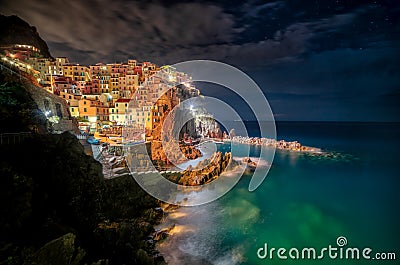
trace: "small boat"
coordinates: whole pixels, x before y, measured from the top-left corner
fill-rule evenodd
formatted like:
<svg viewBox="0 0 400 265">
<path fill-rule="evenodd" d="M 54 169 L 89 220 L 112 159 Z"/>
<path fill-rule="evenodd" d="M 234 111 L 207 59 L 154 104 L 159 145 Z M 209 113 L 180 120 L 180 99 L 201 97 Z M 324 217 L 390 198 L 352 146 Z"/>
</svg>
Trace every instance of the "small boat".
<svg viewBox="0 0 400 265">
<path fill-rule="evenodd" d="M 87 139 L 87 141 L 89 144 L 93 144 L 96 145 L 100 144 L 100 141 L 99 140 L 92 137 L 91 137 Z"/>
</svg>

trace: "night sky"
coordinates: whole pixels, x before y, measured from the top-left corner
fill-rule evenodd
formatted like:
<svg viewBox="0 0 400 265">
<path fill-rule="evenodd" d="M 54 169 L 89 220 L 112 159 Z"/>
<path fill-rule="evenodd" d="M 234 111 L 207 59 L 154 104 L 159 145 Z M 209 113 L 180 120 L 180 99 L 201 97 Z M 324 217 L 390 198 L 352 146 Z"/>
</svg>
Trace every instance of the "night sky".
<svg viewBox="0 0 400 265">
<path fill-rule="evenodd" d="M 377 121 L 400 121 L 400 1 L 353 1 L 349 0 L 327 1 L 307 1 L 303 0 L 283 1 L 224 1 L 220 2 L 188 1 L 170 1 L 166 4 L 156 1 L 143 3 L 132 1 L 77 1 L 1 0 L 0 13 L 7 15 L 16 14 L 38 29 L 41 36 L 48 44 L 53 56 L 68 56 L 71 61 L 83 64 L 106 63 L 125 61 L 129 58 L 135 58 L 141 61 L 150 61 L 160 65 L 195 59 L 209 59 L 228 63 L 244 71 L 258 83 L 268 99 L 277 120 Z M 227 95 L 225 91 L 214 88 L 203 90 L 205 94 L 222 97 Z M 245 111 L 244 118 L 252 118 Z M 230 102 L 236 102 L 236 98 L 230 98 Z"/>
</svg>

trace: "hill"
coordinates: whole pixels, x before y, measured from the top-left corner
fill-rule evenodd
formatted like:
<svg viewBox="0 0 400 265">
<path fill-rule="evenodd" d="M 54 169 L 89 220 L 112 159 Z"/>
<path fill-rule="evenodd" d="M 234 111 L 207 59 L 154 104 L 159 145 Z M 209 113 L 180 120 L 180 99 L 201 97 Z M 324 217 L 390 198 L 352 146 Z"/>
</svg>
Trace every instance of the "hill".
<svg viewBox="0 0 400 265">
<path fill-rule="evenodd" d="M 8 132 L 30 132 L 29 136 L 16 140 L 0 142 L 0 264 L 132 264 L 162 264 L 163 260 L 155 250 L 155 242 L 148 239 L 154 232 L 153 226 L 159 222 L 162 216 L 159 206 L 159 202 L 142 190 L 132 177 L 128 175 L 113 179 L 104 180 L 101 164 L 84 153 L 83 147 L 75 136 L 68 132 L 60 134 L 48 134 L 46 119 L 31 96 L 25 84 L 18 81 L 0 71 L 0 121 L 2 125 L 0 132 L 1 138 L 10 138 Z"/>
<path fill-rule="evenodd" d="M 0 46 L 3 46 L 13 44 L 21 44 L 30 45 L 34 46 L 40 50 L 42 56 L 48 58 L 52 57 L 50 53 L 46 42 L 42 39 L 37 31 L 36 27 L 30 25 L 19 17 L 14 15 L 10 16 L 5 16 L 0 14 Z"/>
</svg>

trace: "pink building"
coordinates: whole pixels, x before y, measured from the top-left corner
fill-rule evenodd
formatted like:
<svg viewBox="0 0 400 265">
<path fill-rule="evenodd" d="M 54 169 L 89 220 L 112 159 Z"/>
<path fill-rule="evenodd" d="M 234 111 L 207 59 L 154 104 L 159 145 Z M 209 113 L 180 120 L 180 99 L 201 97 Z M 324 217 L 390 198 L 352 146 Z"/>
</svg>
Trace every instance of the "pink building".
<svg viewBox="0 0 400 265">
<path fill-rule="evenodd" d="M 91 94 L 99 94 L 100 92 L 100 80 L 96 78 L 92 78 L 91 85 Z"/>
<path fill-rule="evenodd" d="M 60 92 L 63 91 L 67 91 L 71 89 L 73 83 L 71 78 L 60 75 L 53 75 L 51 76 L 52 80 L 52 83 L 53 93 L 57 95 L 60 95 Z"/>
<path fill-rule="evenodd" d="M 86 81 L 88 82 L 84 82 L 83 86 L 80 87 L 80 89 L 81 93 L 85 95 L 87 94 L 91 94 L 92 92 L 92 81 Z"/>
</svg>

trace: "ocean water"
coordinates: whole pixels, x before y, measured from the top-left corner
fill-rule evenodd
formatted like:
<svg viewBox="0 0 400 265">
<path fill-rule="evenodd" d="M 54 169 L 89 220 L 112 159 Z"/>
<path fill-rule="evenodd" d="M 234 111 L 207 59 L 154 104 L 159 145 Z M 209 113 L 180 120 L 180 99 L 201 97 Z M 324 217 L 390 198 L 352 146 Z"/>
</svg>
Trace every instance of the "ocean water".
<svg viewBox="0 0 400 265">
<path fill-rule="evenodd" d="M 281 260 L 276 255 L 272 258 L 260 259 L 256 251 L 267 243 L 269 248 L 300 249 L 307 247 L 315 248 L 318 256 L 321 249 L 330 245 L 337 247 L 336 239 L 341 236 L 347 238 L 347 244 L 341 248 L 345 251 L 349 247 L 357 247 L 361 251 L 367 247 L 372 248 L 371 257 L 377 252 L 396 253 L 397 261 L 387 261 L 343 259 L 330 259 L 326 252 L 323 260 L 324 264 L 372 264 L 377 263 L 400 264 L 400 206 L 400 176 L 399 172 L 400 124 L 376 123 L 326 123 L 304 122 L 277 122 L 277 139 L 297 140 L 305 145 L 319 147 L 325 151 L 323 155 L 314 155 L 277 150 L 270 172 L 261 186 L 253 192 L 248 191 L 250 176 L 244 176 L 234 188 L 223 197 L 209 204 L 193 207 L 182 207 L 170 213 L 163 225 L 175 224 L 172 235 L 158 246 L 169 264 L 321 264 L 322 260 L 294 259 Z M 249 135 L 257 136 L 257 124 L 247 123 Z M 257 156 L 259 148 L 251 147 L 251 156 Z"/>
</svg>

